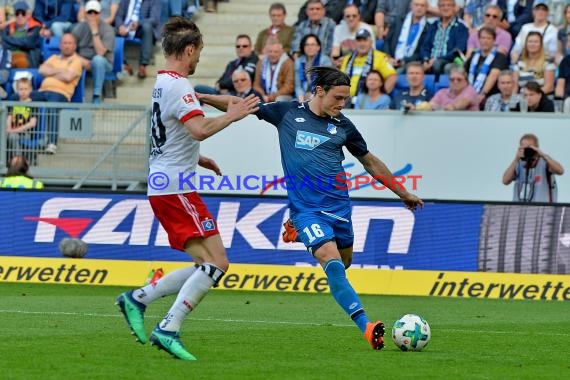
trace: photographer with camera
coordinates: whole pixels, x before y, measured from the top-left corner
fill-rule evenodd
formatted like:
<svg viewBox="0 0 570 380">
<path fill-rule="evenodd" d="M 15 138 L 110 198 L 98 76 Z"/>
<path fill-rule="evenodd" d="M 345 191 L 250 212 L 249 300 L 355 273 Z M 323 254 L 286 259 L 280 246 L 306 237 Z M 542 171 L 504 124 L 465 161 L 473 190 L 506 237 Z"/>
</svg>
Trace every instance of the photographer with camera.
<svg viewBox="0 0 570 380">
<path fill-rule="evenodd" d="M 518 202 L 536 202 L 553 203 L 557 202 L 557 187 L 554 175 L 561 175 L 565 172 L 561 164 L 545 153 L 539 147 L 539 141 L 536 135 L 528 133 L 522 136 L 514 160 L 506 170 L 503 176 L 503 184 L 508 185 L 514 181 L 513 201 Z"/>
</svg>

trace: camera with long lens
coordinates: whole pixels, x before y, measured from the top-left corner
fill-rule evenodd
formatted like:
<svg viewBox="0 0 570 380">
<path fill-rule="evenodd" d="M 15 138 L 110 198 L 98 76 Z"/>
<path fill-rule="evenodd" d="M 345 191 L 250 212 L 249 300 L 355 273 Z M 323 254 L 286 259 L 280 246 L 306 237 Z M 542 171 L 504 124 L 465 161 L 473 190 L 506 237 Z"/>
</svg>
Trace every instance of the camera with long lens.
<svg viewBox="0 0 570 380">
<path fill-rule="evenodd" d="M 523 152 L 523 158 L 522 156 L 521 160 L 528 162 L 532 161 L 534 157 L 536 152 L 533 148 L 529 147 L 526 147 Z"/>
</svg>

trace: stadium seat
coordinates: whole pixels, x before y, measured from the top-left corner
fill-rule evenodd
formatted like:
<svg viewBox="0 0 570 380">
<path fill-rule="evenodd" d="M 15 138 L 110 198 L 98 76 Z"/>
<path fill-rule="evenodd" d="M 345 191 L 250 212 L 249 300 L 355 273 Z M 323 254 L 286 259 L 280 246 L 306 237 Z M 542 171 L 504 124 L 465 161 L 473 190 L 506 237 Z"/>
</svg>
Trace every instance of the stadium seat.
<svg viewBox="0 0 570 380">
<path fill-rule="evenodd" d="M 409 83 L 407 82 L 407 78 L 405 74 L 399 74 L 397 80 L 395 87 L 395 90 L 399 91 L 397 92 L 405 91 L 409 89 Z"/>
<path fill-rule="evenodd" d="M 107 90 L 107 85 L 104 86 L 104 92 L 106 97 L 112 98 L 116 98 L 116 82 L 118 79 L 118 74 L 122 72 L 123 68 L 124 59 L 124 55 L 125 37 L 115 37 L 115 43 L 113 63 L 113 67 L 111 72 L 106 74 L 105 78 L 105 82 L 110 82 L 110 88 L 111 89 Z M 111 92 L 109 95 L 109 91 Z"/>
<path fill-rule="evenodd" d="M 77 103 L 83 103 L 85 100 L 85 84 L 86 72 L 84 69 L 81 76 L 74 93 L 71 98 L 70 102 Z"/>
<path fill-rule="evenodd" d="M 447 75 L 440 75 L 439 79 L 435 85 L 434 89 L 434 93 L 438 91 L 443 88 L 448 88 L 449 86 L 449 79 Z"/>
<path fill-rule="evenodd" d="M 51 56 L 55 54 L 59 54 L 60 52 L 60 37 L 57 37 L 53 36 L 49 38 L 45 38 L 41 39 L 41 50 L 43 61 L 45 61 Z"/>
<path fill-rule="evenodd" d="M 425 79 L 424 81 L 425 87 L 429 92 L 434 93 L 435 89 L 435 75 L 427 74 L 425 75 Z"/>
<path fill-rule="evenodd" d="M 106 74 L 105 80 L 116 81 L 118 78 L 118 74 L 122 71 L 124 59 L 124 53 L 125 37 L 115 37 L 115 43 L 113 63 L 113 67 L 111 73 Z"/>
</svg>

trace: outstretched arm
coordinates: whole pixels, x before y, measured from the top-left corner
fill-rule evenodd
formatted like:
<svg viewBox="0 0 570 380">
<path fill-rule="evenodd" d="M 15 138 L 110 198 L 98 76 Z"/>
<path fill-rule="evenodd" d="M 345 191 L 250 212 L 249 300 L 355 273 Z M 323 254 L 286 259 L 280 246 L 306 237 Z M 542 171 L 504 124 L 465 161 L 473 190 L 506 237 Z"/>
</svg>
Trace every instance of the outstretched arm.
<svg viewBox="0 0 570 380">
<path fill-rule="evenodd" d="M 384 163 L 377 157 L 369 152 L 363 156 L 357 158 L 358 159 L 370 175 L 375 178 L 401 198 L 401 199 L 409 210 L 415 210 L 418 206 L 423 209 L 424 202 L 418 197 L 408 192 L 403 185 L 404 184 L 391 180 L 394 176 Z"/>
<path fill-rule="evenodd" d="M 220 116 L 212 118 L 208 118 L 201 116 L 190 117 L 184 124 L 192 137 L 192 138 L 198 141 L 202 141 L 227 127 L 233 122 L 240 120 L 250 114 L 257 112 L 258 99 L 255 95 L 251 95 L 243 99 L 241 98 L 229 99 L 225 105 L 226 113 Z"/>
<path fill-rule="evenodd" d="M 242 99 L 236 96 L 228 95 L 217 95 L 197 93 L 196 94 L 199 100 L 205 104 L 209 105 L 221 111 L 226 112 L 228 108 L 228 104 L 233 100 L 235 103 Z"/>
</svg>

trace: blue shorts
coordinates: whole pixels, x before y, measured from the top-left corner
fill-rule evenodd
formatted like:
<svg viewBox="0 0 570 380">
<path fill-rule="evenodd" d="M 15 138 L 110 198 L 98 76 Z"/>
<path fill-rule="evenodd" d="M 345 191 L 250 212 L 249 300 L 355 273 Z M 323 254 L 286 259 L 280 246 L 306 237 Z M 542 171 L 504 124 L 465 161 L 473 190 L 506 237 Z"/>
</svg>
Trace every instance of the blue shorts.
<svg viewBox="0 0 570 380">
<path fill-rule="evenodd" d="M 309 252 L 313 254 L 316 250 L 329 241 L 335 241 L 339 249 L 350 247 L 353 245 L 354 235 L 351 218 L 351 208 L 343 208 L 340 212 L 331 213 L 323 211 L 299 212 L 291 212 L 291 219 L 295 227 L 299 234 L 299 238 L 307 248 Z"/>
</svg>

